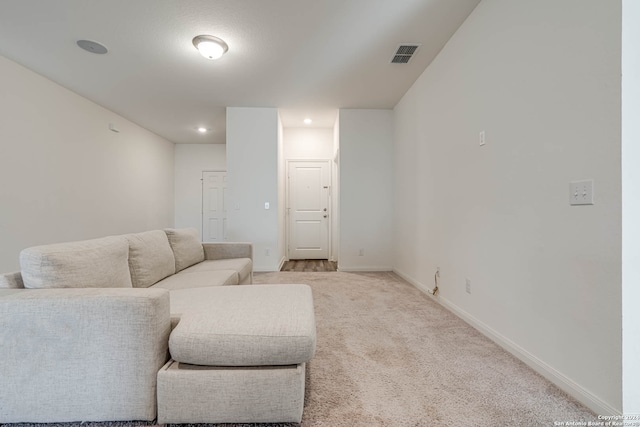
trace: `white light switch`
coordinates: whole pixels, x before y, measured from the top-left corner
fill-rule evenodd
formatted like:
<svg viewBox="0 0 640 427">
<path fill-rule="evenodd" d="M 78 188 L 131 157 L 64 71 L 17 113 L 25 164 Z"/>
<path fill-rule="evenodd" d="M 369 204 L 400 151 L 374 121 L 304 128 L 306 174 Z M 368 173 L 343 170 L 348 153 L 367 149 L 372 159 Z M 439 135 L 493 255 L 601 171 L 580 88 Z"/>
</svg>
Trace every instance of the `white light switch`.
<svg viewBox="0 0 640 427">
<path fill-rule="evenodd" d="M 269 202 L 265 202 L 264 205 L 264 209 L 266 210 L 270 209 L 270 204 Z"/>
<path fill-rule="evenodd" d="M 480 131 L 479 136 L 479 145 L 482 146 L 486 144 L 485 133 L 484 129 L 483 131 Z"/>
<path fill-rule="evenodd" d="M 594 205 L 593 196 L 593 180 L 585 180 L 583 181 L 578 181 L 570 182 L 570 205 Z"/>
</svg>

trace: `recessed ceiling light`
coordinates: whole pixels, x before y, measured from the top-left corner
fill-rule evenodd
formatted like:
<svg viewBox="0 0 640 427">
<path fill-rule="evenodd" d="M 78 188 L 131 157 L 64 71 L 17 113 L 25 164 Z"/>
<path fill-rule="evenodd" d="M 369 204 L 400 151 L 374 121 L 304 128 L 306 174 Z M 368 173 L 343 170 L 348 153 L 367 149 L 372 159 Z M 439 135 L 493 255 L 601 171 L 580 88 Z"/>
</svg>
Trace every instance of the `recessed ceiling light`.
<svg viewBox="0 0 640 427">
<path fill-rule="evenodd" d="M 304 121 L 305 124 L 310 124 L 312 123 L 312 119 L 308 118 L 305 118 Z"/>
<path fill-rule="evenodd" d="M 208 59 L 219 59 L 222 55 L 228 51 L 228 45 L 220 38 L 208 35 L 198 35 L 193 40 L 193 44 L 204 57 Z"/>
<path fill-rule="evenodd" d="M 208 130 L 207 128 L 203 127 L 199 127 L 197 128 L 198 132 L 202 133 L 206 133 Z"/>
<path fill-rule="evenodd" d="M 91 53 L 100 54 L 105 54 L 109 51 L 105 46 L 99 43 L 93 41 L 87 40 L 78 40 L 77 45 L 81 48 Z"/>
</svg>

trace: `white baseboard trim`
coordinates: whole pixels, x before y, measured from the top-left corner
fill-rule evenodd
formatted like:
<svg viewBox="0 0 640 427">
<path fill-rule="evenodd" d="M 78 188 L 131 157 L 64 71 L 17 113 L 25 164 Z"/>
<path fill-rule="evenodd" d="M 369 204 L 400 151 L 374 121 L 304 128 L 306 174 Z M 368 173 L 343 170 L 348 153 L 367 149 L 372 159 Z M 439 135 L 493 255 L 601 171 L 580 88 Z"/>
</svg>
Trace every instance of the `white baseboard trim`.
<svg viewBox="0 0 640 427">
<path fill-rule="evenodd" d="M 396 274 L 414 286 L 425 293 L 432 298 L 437 300 L 437 298 L 431 293 L 431 289 L 426 286 L 412 277 L 394 268 L 393 271 Z"/>
<path fill-rule="evenodd" d="M 254 263 L 253 271 L 256 272 L 276 272 L 281 271 L 282 267 L 286 261 L 286 257 L 284 256 L 283 256 L 276 266 L 276 265 L 267 266 L 261 265 L 255 265 Z"/>
<path fill-rule="evenodd" d="M 486 336 L 501 347 L 510 353 L 565 392 L 586 406 L 599 415 L 623 415 L 621 412 L 557 370 L 476 318 L 442 296 L 435 297 L 428 293 L 429 288 L 410 276 L 394 268 L 393 272 L 426 294 Z"/>
<path fill-rule="evenodd" d="M 389 266 L 344 266 L 338 265 L 338 271 L 343 272 L 389 272 L 393 271 L 393 268 Z"/>
</svg>

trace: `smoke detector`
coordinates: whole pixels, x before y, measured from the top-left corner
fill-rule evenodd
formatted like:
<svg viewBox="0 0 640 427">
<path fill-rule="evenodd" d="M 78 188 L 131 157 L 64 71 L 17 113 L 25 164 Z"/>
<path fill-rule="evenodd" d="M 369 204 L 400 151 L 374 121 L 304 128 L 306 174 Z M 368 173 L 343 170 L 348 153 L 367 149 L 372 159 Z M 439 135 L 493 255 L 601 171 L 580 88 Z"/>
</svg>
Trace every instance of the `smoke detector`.
<svg viewBox="0 0 640 427">
<path fill-rule="evenodd" d="M 88 40 L 79 40 L 75 43 L 81 48 L 91 53 L 98 54 L 105 54 L 109 51 L 105 46 L 97 42 Z"/>
</svg>

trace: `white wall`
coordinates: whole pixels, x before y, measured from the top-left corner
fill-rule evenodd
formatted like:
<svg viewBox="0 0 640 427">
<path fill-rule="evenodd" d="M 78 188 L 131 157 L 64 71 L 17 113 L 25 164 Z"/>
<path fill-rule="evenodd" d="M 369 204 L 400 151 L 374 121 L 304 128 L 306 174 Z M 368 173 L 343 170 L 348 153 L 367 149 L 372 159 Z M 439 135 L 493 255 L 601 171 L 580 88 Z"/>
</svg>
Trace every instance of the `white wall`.
<svg viewBox="0 0 640 427">
<path fill-rule="evenodd" d="M 284 156 L 285 160 L 321 160 L 332 159 L 334 151 L 333 147 L 334 143 L 333 128 L 283 128 L 284 136 Z"/>
<path fill-rule="evenodd" d="M 392 269 L 393 175 L 393 110 L 382 110 L 340 109 L 339 114 L 340 166 L 340 200 L 339 204 L 340 230 L 340 257 L 338 261 L 339 269 L 343 271 L 383 271 Z M 359 255 L 362 248 L 363 256 Z"/>
<path fill-rule="evenodd" d="M 621 411 L 621 315 L 620 60 L 621 2 L 593 0 L 541 0 L 535 1 L 483 0 L 395 109 L 395 271 L 424 288 L 431 288 L 436 267 L 441 269 L 439 300 L 599 413 Z M 595 206 L 568 206 L 570 180 L 595 179 Z M 479 131 L 486 131 L 486 146 L 479 147 Z M 471 280 L 471 294 L 464 292 L 467 277 Z M 343 159 L 349 146 L 343 141 Z"/>
<path fill-rule="evenodd" d="M 228 241 L 248 241 L 254 243 L 254 271 L 276 271 L 279 265 L 278 194 L 278 125 L 277 108 L 243 108 L 229 107 L 227 111 L 227 169 L 229 200 L 228 221 Z M 265 209 L 264 202 L 270 202 L 270 209 Z"/>
<path fill-rule="evenodd" d="M 622 37 L 622 188 L 622 260 L 623 376 L 623 409 L 625 414 L 640 414 L 640 309 L 640 263 L 640 195 L 640 123 L 638 119 L 640 115 L 640 53 L 638 49 L 640 45 L 640 3 L 636 0 L 623 0 Z"/>
<path fill-rule="evenodd" d="M 0 201 L 0 271 L 17 270 L 19 250 L 34 245 L 85 239 L 173 226 L 173 176 L 174 144 L 5 58 L 0 57 Z M 116 125 L 120 133 L 109 131 L 109 123 Z"/>
<path fill-rule="evenodd" d="M 202 236 L 202 171 L 226 171 L 226 144 L 175 144 L 174 180 L 175 184 L 175 200 L 174 204 L 175 214 L 175 228 L 196 227 Z"/>
</svg>

